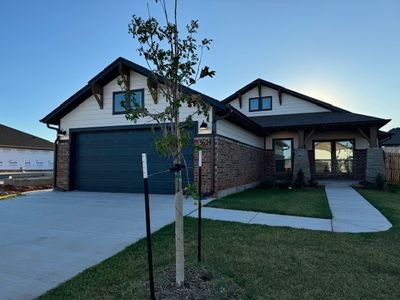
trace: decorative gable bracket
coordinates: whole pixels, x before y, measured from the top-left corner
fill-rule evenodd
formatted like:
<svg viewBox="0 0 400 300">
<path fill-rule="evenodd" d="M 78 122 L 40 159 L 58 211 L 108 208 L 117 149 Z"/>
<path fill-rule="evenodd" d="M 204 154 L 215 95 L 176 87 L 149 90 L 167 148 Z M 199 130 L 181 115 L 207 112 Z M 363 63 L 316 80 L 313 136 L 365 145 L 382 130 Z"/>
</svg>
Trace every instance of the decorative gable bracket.
<svg viewBox="0 0 400 300">
<path fill-rule="evenodd" d="M 97 83 L 93 83 L 91 87 L 93 96 L 94 96 L 99 105 L 100 109 L 103 109 L 104 104 L 103 87 Z"/>
<path fill-rule="evenodd" d="M 129 68 L 128 68 L 120 62 L 118 66 L 119 74 L 121 78 L 124 85 L 124 87 L 126 90 L 130 90 L 130 72 Z"/>
</svg>

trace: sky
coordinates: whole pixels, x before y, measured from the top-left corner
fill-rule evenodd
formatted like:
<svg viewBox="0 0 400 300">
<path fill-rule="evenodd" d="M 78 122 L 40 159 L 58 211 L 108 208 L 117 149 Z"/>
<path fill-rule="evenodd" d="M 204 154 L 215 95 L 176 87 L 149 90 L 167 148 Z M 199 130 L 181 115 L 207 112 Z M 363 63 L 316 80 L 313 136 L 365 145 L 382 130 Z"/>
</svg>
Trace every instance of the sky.
<svg viewBox="0 0 400 300">
<path fill-rule="evenodd" d="M 179 24 L 186 24 L 192 19 L 198 19 L 200 24 L 199 39 L 206 37 L 213 39 L 211 50 L 204 55 L 203 62 L 217 72 L 216 76 L 199 83 L 194 89 L 221 100 L 255 79 L 261 78 L 355 112 L 393 120 L 383 130 L 400 126 L 400 0 L 340 0 L 332 1 L 310 0 L 248 0 L 244 1 L 222 0 L 180 0 L 179 5 Z M 121 56 L 145 66 L 145 61 L 137 53 L 137 43 L 128 33 L 128 25 L 133 14 L 148 17 L 147 2 L 153 16 L 160 17 L 160 9 L 153 0 L 34 0 L 0 1 L 0 123 L 54 141 L 55 133 L 38 121 L 67 99 L 116 58 Z"/>
</svg>

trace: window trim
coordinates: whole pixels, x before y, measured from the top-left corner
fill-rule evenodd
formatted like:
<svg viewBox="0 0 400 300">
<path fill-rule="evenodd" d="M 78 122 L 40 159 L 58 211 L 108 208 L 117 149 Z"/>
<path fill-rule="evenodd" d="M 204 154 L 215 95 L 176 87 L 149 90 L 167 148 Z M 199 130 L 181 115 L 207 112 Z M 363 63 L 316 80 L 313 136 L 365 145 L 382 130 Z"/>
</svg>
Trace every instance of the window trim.
<svg viewBox="0 0 400 300">
<path fill-rule="evenodd" d="M 294 158 L 294 138 L 273 138 L 272 141 L 272 148 L 274 156 L 274 172 L 280 174 L 289 174 L 293 172 Z M 292 149 L 291 150 L 291 171 L 289 172 L 286 171 L 282 172 L 277 172 L 276 169 L 275 149 L 275 141 L 279 141 L 280 140 L 290 140 L 291 142 Z"/>
<path fill-rule="evenodd" d="M 249 112 L 262 111 L 267 111 L 272 110 L 273 105 L 272 96 L 263 96 L 259 97 L 253 97 L 249 98 L 249 102 L 248 100 L 249 106 Z M 267 98 L 270 100 L 270 108 L 266 109 L 262 109 L 262 99 L 264 99 Z M 255 100 L 253 99 L 258 99 L 258 109 L 252 110 L 250 104 L 251 100 Z"/>
<path fill-rule="evenodd" d="M 125 93 L 124 91 L 115 91 L 117 92 L 113 92 L 112 110 L 112 114 L 115 115 L 125 114 L 127 112 L 125 111 L 116 111 L 115 108 L 115 100 L 116 102 L 115 96 L 118 95 Z M 143 88 L 141 89 L 137 89 L 131 90 L 129 91 L 135 93 L 133 94 L 140 93 L 141 93 L 141 100 L 142 98 L 141 104 L 143 108 L 144 106 L 144 90 Z"/>
</svg>

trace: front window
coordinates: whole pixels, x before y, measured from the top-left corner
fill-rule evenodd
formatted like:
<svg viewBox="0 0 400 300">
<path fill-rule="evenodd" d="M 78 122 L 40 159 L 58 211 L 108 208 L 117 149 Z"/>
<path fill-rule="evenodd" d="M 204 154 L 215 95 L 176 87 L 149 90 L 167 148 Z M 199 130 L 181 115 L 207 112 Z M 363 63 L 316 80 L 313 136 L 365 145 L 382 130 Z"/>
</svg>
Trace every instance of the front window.
<svg viewBox="0 0 400 300">
<path fill-rule="evenodd" d="M 327 175 L 331 174 L 336 175 L 344 175 L 346 174 L 351 175 L 353 172 L 354 140 L 336 140 L 334 141 L 318 141 L 314 142 L 315 170 L 316 173 L 322 175 Z"/>
<path fill-rule="evenodd" d="M 249 111 L 258 111 L 271 110 L 272 108 L 272 96 L 269 96 L 265 97 L 249 98 Z"/>
<path fill-rule="evenodd" d="M 128 96 L 128 99 L 126 99 L 126 95 L 124 91 L 116 92 L 113 93 L 113 114 L 125 114 L 126 110 L 126 108 L 133 108 L 136 106 L 143 106 L 144 100 L 144 91 L 143 89 L 139 89 L 137 90 L 131 90 Z"/>
<path fill-rule="evenodd" d="M 292 170 L 292 161 L 293 141 L 290 139 L 274 139 L 273 142 L 274 151 L 275 163 L 275 169 L 277 173 L 287 172 L 291 172 Z"/>
</svg>

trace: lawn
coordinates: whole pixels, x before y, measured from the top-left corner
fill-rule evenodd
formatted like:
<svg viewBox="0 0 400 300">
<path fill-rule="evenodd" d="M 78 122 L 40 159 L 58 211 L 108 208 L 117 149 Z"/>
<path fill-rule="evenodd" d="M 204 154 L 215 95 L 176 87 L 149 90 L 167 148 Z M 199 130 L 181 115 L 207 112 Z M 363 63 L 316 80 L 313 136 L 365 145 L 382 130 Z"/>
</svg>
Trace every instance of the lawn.
<svg viewBox="0 0 400 300">
<path fill-rule="evenodd" d="M 312 217 L 326 218 L 331 219 L 332 217 L 325 192 L 323 188 L 307 188 L 294 190 L 274 188 L 266 189 L 257 188 L 248 190 L 219 199 L 213 201 L 207 205 L 211 207 L 231 209 L 253 211 L 277 214 Z"/>
<path fill-rule="evenodd" d="M 1 200 L 5 200 L 9 199 L 14 198 L 20 195 L 21 194 L 8 194 L 6 195 L 0 195 L 0 202 Z"/>
<path fill-rule="evenodd" d="M 307 298 L 330 299 L 396 299 L 400 298 L 400 188 L 387 192 L 369 190 L 358 190 L 395 225 L 389 231 L 380 233 L 358 234 L 333 233 L 215 221 L 204 220 L 204 266 L 210 271 L 221 276 L 219 284 L 223 286 L 236 285 L 242 289 L 241 299 L 289 299 Z M 148 296 L 145 286 L 146 276 L 146 242 L 142 240 L 95 267 L 89 269 L 44 295 L 41 299 L 144 299 Z M 160 271 L 174 264 L 174 229 L 172 224 L 153 234 L 155 270 Z M 196 265 L 196 241 L 197 219 L 185 218 L 185 232 L 186 260 L 188 265 Z"/>
</svg>

